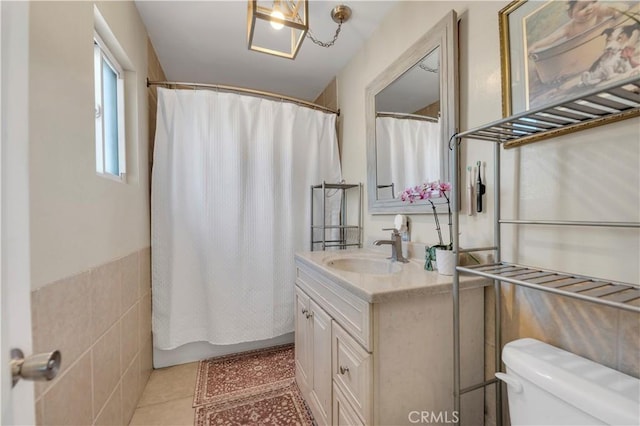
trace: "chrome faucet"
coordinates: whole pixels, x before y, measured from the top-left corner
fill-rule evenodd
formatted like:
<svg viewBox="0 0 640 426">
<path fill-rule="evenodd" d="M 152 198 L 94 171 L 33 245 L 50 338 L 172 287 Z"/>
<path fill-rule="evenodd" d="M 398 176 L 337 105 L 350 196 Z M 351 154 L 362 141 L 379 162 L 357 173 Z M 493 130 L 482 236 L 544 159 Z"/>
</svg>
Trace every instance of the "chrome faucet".
<svg viewBox="0 0 640 426">
<path fill-rule="evenodd" d="M 393 261 L 397 261 L 403 263 L 408 263 L 409 261 L 402 254 L 402 245 L 401 236 L 398 230 L 394 228 L 384 228 L 383 230 L 392 230 L 391 240 L 375 240 L 373 244 L 379 246 L 385 244 L 390 244 L 392 250 L 390 259 Z"/>
</svg>

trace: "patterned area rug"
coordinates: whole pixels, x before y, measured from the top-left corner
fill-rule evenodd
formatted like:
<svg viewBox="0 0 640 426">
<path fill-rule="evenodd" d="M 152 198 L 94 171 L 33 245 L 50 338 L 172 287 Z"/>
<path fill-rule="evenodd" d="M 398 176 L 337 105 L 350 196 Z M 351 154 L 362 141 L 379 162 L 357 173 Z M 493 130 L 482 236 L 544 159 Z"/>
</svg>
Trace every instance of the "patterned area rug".
<svg viewBox="0 0 640 426">
<path fill-rule="evenodd" d="M 311 426 L 315 424 L 312 416 L 295 382 L 294 345 L 285 345 L 275 347 L 214 358 L 199 363 L 193 407 L 196 407 L 195 424 L 199 426 L 210 425 L 291 425 Z"/>
</svg>

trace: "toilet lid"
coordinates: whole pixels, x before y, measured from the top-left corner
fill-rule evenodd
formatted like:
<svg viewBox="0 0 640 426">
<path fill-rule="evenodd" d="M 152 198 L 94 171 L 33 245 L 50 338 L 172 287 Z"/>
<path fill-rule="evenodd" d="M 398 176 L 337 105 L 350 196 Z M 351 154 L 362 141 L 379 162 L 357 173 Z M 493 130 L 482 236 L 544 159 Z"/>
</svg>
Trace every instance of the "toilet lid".
<svg viewBox="0 0 640 426">
<path fill-rule="evenodd" d="M 548 392 L 607 424 L 640 424 L 640 380 L 579 356 L 531 338 L 525 338 L 508 343 L 504 348 L 502 354 L 503 362 L 515 373 L 528 380 Z"/>
</svg>

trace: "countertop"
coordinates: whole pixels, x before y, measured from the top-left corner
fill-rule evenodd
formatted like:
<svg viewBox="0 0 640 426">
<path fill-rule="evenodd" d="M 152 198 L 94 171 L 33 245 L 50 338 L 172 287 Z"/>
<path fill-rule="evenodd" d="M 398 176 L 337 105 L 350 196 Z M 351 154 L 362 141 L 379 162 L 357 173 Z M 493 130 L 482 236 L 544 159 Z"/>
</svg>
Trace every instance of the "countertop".
<svg viewBox="0 0 640 426">
<path fill-rule="evenodd" d="M 383 275 L 367 273 L 351 272 L 335 268 L 328 265 L 332 260 L 347 258 L 371 259 L 390 262 L 386 257 L 378 252 L 367 249 L 351 249 L 346 250 L 303 252 L 296 253 L 295 258 L 299 265 L 320 273 L 365 301 L 372 303 L 378 303 L 414 295 L 421 295 L 451 292 L 453 285 L 453 276 L 440 275 L 437 271 L 424 271 L 424 260 L 412 259 L 407 264 L 399 263 L 400 271 L 390 274 Z M 460 290 L 481 287 L 491 284 L 489 280 L 481 277 L 460 275 Z"/>
</svg>

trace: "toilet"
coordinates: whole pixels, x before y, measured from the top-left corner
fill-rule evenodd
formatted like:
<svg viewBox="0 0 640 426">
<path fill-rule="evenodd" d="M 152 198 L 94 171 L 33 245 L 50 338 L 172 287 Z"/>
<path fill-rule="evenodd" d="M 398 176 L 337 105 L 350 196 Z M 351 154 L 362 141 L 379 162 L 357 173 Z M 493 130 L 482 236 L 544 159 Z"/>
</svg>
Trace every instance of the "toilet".
<svg viewBox="0 0 640 426">
<path fill-rule="evenodd" d="M 507 373 L 496 373 L 496 377 L 508 384 L 507 389 L 511 425 L 524 425 L 640 425 L 640 380 L 571 353 L 531 338 L 524 338 L 509 343 L 503 348 L 502 357 Z"/>
</svg>

